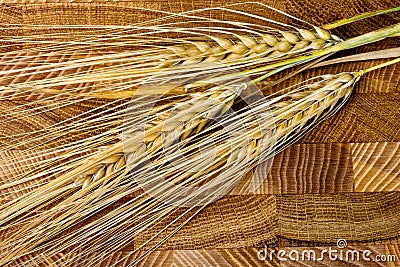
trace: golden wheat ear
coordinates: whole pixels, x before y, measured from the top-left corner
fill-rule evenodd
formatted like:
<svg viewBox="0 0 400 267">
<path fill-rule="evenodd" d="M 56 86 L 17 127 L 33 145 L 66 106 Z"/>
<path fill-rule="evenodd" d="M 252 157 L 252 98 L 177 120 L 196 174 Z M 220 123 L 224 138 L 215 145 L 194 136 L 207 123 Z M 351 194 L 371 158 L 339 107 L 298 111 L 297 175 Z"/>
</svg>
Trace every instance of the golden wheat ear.
<svg viewBox="0 0 400 267">
<path fill-rule="evenodd" d="M 193 186 L 212 177 L 217 169 L 223 170 L 213 194 L 206 195 L 200 190 L 193 195 L 174 189 L 169 189 L 167 184 L 154 189 L 152 193 L 159 192 L 158 196 L 174 202 L 175 206 L 164 205 L 159 199 L 153 199 L 143 194 L 123 206 L 112 211 L 96 221 L 85 226 L 65 238 L 61 244 L 75 246 L 71 253 L 84 249 L 90 249 L 87 253 L 97 250 L 104 251 L 112 244 L 117 244 L 121 247 L 134 237 L 159 224 L 179 207 L 196 198 L 196 194 L 201 197 L 197 200 L 200 208 L 205 203 L 212 202 L 232 188 L 239 181 L 244 170 L 254 167 L 260 160 L 264 160 L 272 155 L 267 153 L 275 153 L 268 148 L 272 146 L 281 149 L 299 138 L 304 131 L 313 128 L 318 122 L 331 115 L 347 100 L 351 93 L 353 84 L 358 80 L 358 76 L 351 73 L 343 73 L 336 75 L 328 75 L 321 77 L 321 81 L 308 85 L 302 85 L 298 88 L 290 88 L 294 91 L 270 99 L 262 104 L 253 107 L 258 115 L 272 111 L 274 116 L 266 120 L 258 121 L 252 112 L 246 112 L 227 119 L 233 124 L 239 121 L 247 126 L 248 132 L 243 135 L 239 135 L 228 141 L 224 138 L 224 133 L 213 135 L 206 141 L 199 141 L 207 147 L 205 143 L 217 141 L 217 152 L 222 153 L 206 165 L 202 163 L 203 159 L 192 155 L 193 160 L 180 161 L 178 169 L 174 173 L 161 162 L 156 174 L 145 170 L 141 170 L 142 175 L 153 175 L 150 179 L 158 180 L 157 176 L 165 174 L 185 183 Z M 29 236 L 31 245 L 40 244 L 41 231 L 48 237 L 52 236 L 57 219 L 54 220 L 46 227 L 40 227 L 40 232 L 35 232 Z M 93 241 L 93 245 L 84 244 L 81 248 L 78 243 L 71 243 L 71 240 L 82 240 L 96 232 L 101 232 L 105 235 Z M 198 175 L 189 174 L 178 170 L 187 169 L 184 165 L 191 167 L 193 162 L 203 166 Z M 120 185 L 123 188 L 111 197 L 121 198 L 132 191 L 132 186 Z M 21 244 L 12 256 L 29 251 L 27 245 Z M 50 255 L 68 247 L 59 248 L 51 247 L 44 253 Z M 269 129 L 267 134 L 261 134 L 260 129 Z M 146 207 L 152 207 L 153 211 L 149 214 Z M 116 218 L 124 219 L 123 223 Z M 191 209 L 199 209 L 194 205 Z M 188 152 L 193 148 L 187 147 Z M 140 172 L 133 174 L 140 176 Z M 20 238 L 24 236 L 21 232 Z M 271 142 L 276 139 L 276 143 Z"/>
<path fill-rule="evenodd" d="M 198 202 L 199 206 L 191 205 L 189 209 L 195 213 L 187 218 L 188 210 L 177 216 L 175 212 L 180 205 L 187 207 L 185 203 L 193 201 L 197 196 L 188 194 L 186 199 L 182 199 L 177 196 L 168 200 L 177 200 L 174 206 L 164 205 L 148 198 L 146 202 L 143 202 L 144 194 L 121 207 L 107 214 L 95 223 L 89 224 L 64 240 L 74 237 L 78 240 L 89 238 L 88 233 L 95 233 L 107 229 L 103 238 L 99 237 L 94 246 L 86 244 L 82 246 L 80 252 L 86 245 L 95 251 L 110 248 L 108 244 L 121 248 L 133 238 L 145 232 L 150 228 L 165 225 L 164 221 L 171 221 L 168 219 L 173 213 L 173 223 L 184 218 L 185 223 L 198 213 L 206 204 L 214 201 L 234 186 L 241 177 L 233 174 L 242 172 L 244 166 L 250 168 L 262 160 L 272 156 L 276 151 L 267 150 L 266 147 L 276 146 L 277 151 L 296 141 L 306 132 L 314 127 L 321 121 L 331 116 L 345 104 L 351 94 L 353 86 L 364 72 L 342 73 L 335 75 L 328 75 L 320 77 L 320 81 L 290 89 L 296 91 L 287 93 L 269 100 L 262 106 L 253 106 L 257 114 L 268 113 L 271 108 L 275 117 L 271 120 L 262 120 L 255 123 L 256 118 L 253 113 L 242 114 L 229 119 L 232 123 L 242 121 L 248 125 L 249 132 L 244 136 L 238 136 L 226 143 L 217 138 L 218 151 L 224 153 L 228 147 L 233 146 L 228 157 L 222 156 L 214 159 L 224 162 L 220 164 L 215 160 L 201 170 L 199 175 L 176 172 L 177 178 L 193 185 L 201 184 L 201 180 L 206 180 L 212 176 L 206 176 L 216 169 L 228 168 L 232 171 L 226 173 L 214 189 L 213 194 L 205 195 L 200 189 Z M 165 242 L 167 238 L 184 226 L 180 224 L 172 229 L 166 229 L 147 240 L 142 246 L 150 245 L 150 251 Z M 142 205 L 151 206 L 157 204 L 158 209 L 153 206 L 152 210 L 156 209 L 151 216 L 141 211 Z M 167 184 L 164 189 L 158 188 L 165 196 L 181 193 L 174 190 L 168 190 Z M 158 175 L 166 174 L 171 176 L 170 169 L 158 170 Z M 274 131 L 268 131 L 269 134 L 260 134 L 260 128 L 271 130 L 271 126 Z M 124 224 L 118 220 L 110 222 L 111 218 L 119 217 L 124 219 Z M 197 163 L 201 164 L 201 160 L 197 159 Z M 276 144 L 270 141 L 276 139 Z M 211 142 L 202 140 L 203 143 Z M 242 162 L 248 162 L 247 166 Z M 152 242 L 153 239 L 160 240 Z M 391 63 L 400 62 L 398 60 Z M 275 133 L 276 137 L 272 138 Z"/>
<path fill-rule="evenodd" d="M 236 98 L 246 87 L 222 86 L 217 86 L 200 93 L 191 94 L 191 97 L 184 101 L 161 106 L 150 112 L 148 117 L 143 118 L 142 123 L 146 123 L 146 129 L 144 134 L 142 133 L 132 137 L 132 133 L 124 145 L 120 144 L 115 145 L 109 149 L 105 149 L 101 156 L 97 155 L 96 159 L 89 159 L 89 164 L 81 161 L 82 165 L 78 166 L 55 180 L 5 206 L 0 216 L 2 224 L 14 219 L 14 224 L 18 225 L 18 220 L 24 225 L 24 219 L 41 207 L 50 205 L 64 195 L 71 195 L 50 211 L 44 212 L 38 219 L 42 221 L 36 225 L 42 227 L 51 218 L 58 214 L 56 220 L 64 221 L 63 227 L 53 227 L 53 234 L 48 233 L 44 236 L 56 235 L 66 227 L 74 225 L 82 219 L 87 217 L 92 212 L 90 209 L 71 216 L 67 210 L 68 216 L 64 217 L 61 211 L 72 204 L 81 205 L 86 202 L 87 207 L 91 202 L 95 202 L 105 193 L 102 191 L 111 191 L 114 184 L 126 174 L 126 161 L 129 160 L 130 164 L 140 164 L 150 155 L 158 153 L 161 148 L 167 149 L 170 144 L 184 140 L 190 136 L 200 132 L 208 124 L 210 120 L 226 112 L 231 106 Z M 129 132 L 138 132 L 134 129 L 130 129 Z M 32 225 L 28 225 L 26 229 L 30 229 Z M 65 221 L 71 221 L 70 225 Z M 92 190 L 96 190 L 92 195 Z M 115 180 L 109 183 L 111 179 Z"/>
<path fill-rule="evenodd" d="M 295 141 L 310 129 L 314 127 L 322 120 L 334 114 L 346 101 L 350 95 L 354 84 L 363 73 L 371 71 L 379 67 L 376 67 L 355 73 L 343 73 L 336 75 L 327 75 L 318 77 L 319 81 L 292 87 L 288 92 L 268 99 L 253 106 L 252 110 L 226 118 L 228 127 L 236 128 L 235 123 L 244 123 L 249 132 L 226 139 L 226 131 L 210 135 L 208 140 L 198 140 L 207 148 L 207 144 L 214 141 L 219 153 L 212 162 L 203 163 L 204 158 L 198 157 L 194 153 L 190 160 L 177 160 L 179 168 L 171 169 L 169 165 L 159 161 L 157 171 L 153 171 L 154 166 L 143 166 L 135 172 L 126 174 L 126 179 L 132 179 L 136 181 L 142 176 L 143 181 L 158 180 L 160 176 L 167 176 L 185 184 L 198 185 L 214 176 L 217 171 L 224 171 L 218 177 L 218 186 L 212 194 L 206 194 L 201 190 L 196 192 L 176 190 L 168 184 L 158 184 L 152 193 L 167 200 L 175 202 L 173 206 L 167 205 L 158 199 L 151 198 L 146 193 L 134 198 L 129 202 L 70 234 L 59 239 L 55 239 L 46 245 L 42 245 L 39 249 L 46 249 L 46 255 L 53 255 L 70 246 L 74 247 L 71 253 L 83 248 L 88 253 L 95 250 L 103 251 L 108 248 L 108 244 L 114 244 L 121 247 L 134 237 L 142 233 L 147 229 L 158 224 L 175 211 L 177 207 L 184 206 L 195 199 L 198 203 L 191 203 L 189 210 L 197 206 L 201 208 L 229 191 L 241 177 L 240 173 L 253 167 L 261 160 L 265 160 L 288 145 Z M 8 260 L 28 253 L 37 246 L 57 235 L 60 230 L 61 222 L 66 223 L 67 218 L 79 212 L 79 207 L 75 206 L 66 211 L 66 216 L 48 221 L 39 218 L 40 223 L 35 230 L 27 228 L 21 231 L 14 237 L 18 243 L 23 239 L 21 245 L 10 253 L 5 254 L 4 259 Z M 141 188 L 131 183 L 119 183 L 108 196 L 112 201 L 123 198 Z M 274 116 L 258 122 L 253 113 L 263 114 L 271 109 Z M 193 166 L 193 164 L 201 166 L 200 175 L 189 175 L 184 171 Z M 80 240 L 91 237 L 95 232 L 105 234 L 85 244 L 80 245 Z M 93 210 L 98 210 L 104 207 L 105 198 L 91 203 Z M 193 151 L 193 146 L 188 145 L 185 150 L 173 153 L 179 153 L 175 157 L 179 159 L 180 154 Z M 60 241 L 64 246 L 58 248 L 53 245 Z M 397 63 L 397 59 L 380 66 Z M 265 135 L 259 129 L 268 129 Z M 7 243 L 2 245 L 7 248 Z M 150 242 L 153 238 L 147 242 L 143 246 Z M 274 147 L 276 151 L 269 148 Z"/>
</svg>

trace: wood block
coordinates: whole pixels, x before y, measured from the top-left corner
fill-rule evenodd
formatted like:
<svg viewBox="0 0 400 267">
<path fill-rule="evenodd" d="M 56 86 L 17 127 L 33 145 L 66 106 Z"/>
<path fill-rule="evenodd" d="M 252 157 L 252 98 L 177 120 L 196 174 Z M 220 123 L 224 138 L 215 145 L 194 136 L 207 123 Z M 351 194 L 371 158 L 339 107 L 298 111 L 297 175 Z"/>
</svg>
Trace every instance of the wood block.
<svg viewBox="0 0 400 267">
<path fill-rule="evenodd" d="M 391 93 L 389 94 L 358 94 L 354 96 L 350 105 L 352 105 L 357 115 L 356 120 L 357 129 L 356 133 L 352 139 L 352 142 L 396 142 L 400 141 L 400 120 L 398 119 L 400 116 L 400 93 Z"/>
<path fill-rule="evenodd" d="M 273 158 L 271 167 L 269 162 L 261 163 L 254 171 L 243 178 L 230 194 L 234 195 L 239 194 L 252 194 L 249 190 L 249 186 L 253 179 L 256 181 L 262 181 L 259 188 L 253 194 L 320 194 L 324 193 L 328 194 L 346 192 L 353 192 L 353 170 L 352 161 L 349 144 L 327 143 L 329 144 L 296 144 L 291 146 Z"/>
<path fill-rule="evenodd" d="M 275 201 L 275 197 L 271 196 L 226 196 L 208 206 L 197 215 L 190 221 L 178 232 L 161 245 L 161 249 L 196 249 L 219 248 L 240 248 L 273 243 L 277 241 L 276 232 L 277 227 L 276 222 Z M 135 247 L 139 246 L 157 233 L 171 221 L 186 209 L 179 209 L 176 213 L 172 214 L 159 224 L 144 232 L 135 241 Z M 191 212 L 180 219 L 170 227 L 145 246 L 147 248 L 154 244 L 174 229 L 181 223 L 190 216 L 193 212 Z"/>
<path fill-rule="evenodd" d="M 398 220 L 400 213 L 398 206 L 400 202 L 400 193 L 396 192 L 388 192 L 386 193 L 355 193 L 328 195 L 285 195 L 277 196 L 277 202 L 280 232 L 280 236 L 291 239 L 318 242 L 335 242 L 339 238 L 343 238 L 349 241 L 363 241 L 394 238 L 399 236 L 400 232 L 400 227 Z"/>
</svg>

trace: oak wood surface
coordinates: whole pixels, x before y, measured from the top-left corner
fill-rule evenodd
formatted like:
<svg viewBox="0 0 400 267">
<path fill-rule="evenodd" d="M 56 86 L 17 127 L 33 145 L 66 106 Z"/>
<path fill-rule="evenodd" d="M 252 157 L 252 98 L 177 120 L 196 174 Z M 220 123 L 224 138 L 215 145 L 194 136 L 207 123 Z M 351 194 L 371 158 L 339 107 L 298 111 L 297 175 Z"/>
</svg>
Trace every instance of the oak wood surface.
<svg viewBox="0 0 400 267">
<path fill-rule="evenodd" d="M 318 265 L 290 262 L 260 262 L 257 258 L 257 250 L 265 245 L 293 248 L 297 244 L 307 248 L 332 245 L 340 238 L 345 238 L 349 245 L 361 250 L 367 246 L 377 253 L 390 253 L 396 255 L 400 261 L 399 241 L 400 237 L 400 160 L 400 88 L 399 83 L 400 65 L 396 64 L 368 74 L 356 85 L 352 98 L 347 105 L 333 117 L 324 122 L 297 143 L 275 157 L 268 175 L 261 167 L 256 174 L 267 177 L 255 193 L 249 193 L 247 189 L 252 175 L 245 177 L 231 193 L 205 209 L 158 250 L 141 262 L 141 266 L 396 266 L 395 264 L 369 263 L 364 262 L 351 265 L 345 262 L 322 262 Z M 121 1 L 115 2 L 97 1 L 43 1 L 3 0 L 0 6 L 0 23 L 53 24 L 109 24 L 124 25 L 156 17 L 153 12 L 137 12 L 131 7 L 143 7 L 174 12 L 241 2 L 237 0 L 233 1 Z M 316 0 L 264 0 L 263 2 L 309 22 L 320 25 L 368 11 L 400 5 L 400 1 L 352 0 L 320 1 Z M 83 103 L 68 109 L 60 109 L 32 117 L 21 118 L 17 121 L 3 115 L 0 124 L 0 143 L 9 141 L 5 137 L 11 134 L 18 134 L 45 127 L 98 105 L 98 103 Z M 355 36 L 400 21 L 400 17 L 396 13 L 381 16 L 352 24 L 333 31 L 343 38 Z M 340 64 L 309 70 L 285 81 L 281 86 L 292 84 L 316 75 L 363 69 L 384 61 L 384 59 L 363 62 Z M 134 253 L 129 250 L 143 242 L 158 229 L 151 229 L 136 240 L 132 240 L 132 245 L 123 251 L 110 253 L 100 260 L 100 266 L 110 266 L 125 256 L 129 256 L 117 266 L 126 266 L 143 252 Z M 14 179 L 23 167 L 9 161 L 16 155 L 40 154 L 40 151 L 25 151 L 22 146 L 21 151 L 9 151 L 0 155 L 0 177 L 3 182 Z M 0 102 L 2 115 L 11 110 L 30 109 L 29 100 L 37 99 L 38 95 L 27 95 Z M 399 38 L 392 38 L 380 42 L 340 53 L 335 56 L 342 56 L 399 46 Z M 3 44 L 0 51 L 10 57 L 23 47 Z M 0 201 L 6 201 L 24 192 L 19 191 L 14 194 L 1 193 Z M 0 77 L 0 85 L 16 83 L 15 79 Z M 3 35 L 21 35 L 29 33 L 15 29 L 14 33 L 4 30 Z M 275 81 L 289 73 L 284 72 L 271 79 Z M 0 70 L 10 68 L 1 63 L 4 58 L 0 58 Z M 98 260 L 99 255 L 94 254 L 88 261 Z M 215 14 L 220 18 L 229 18 L 228 14 Z M 48 58 L 60 62 L 69 58 Z M 41 75 L 28 79 L 42 79 Z M 268 16 L 268 12 L 261 12 L 261 15 Z M 52 72 L 53 77 L 61 72 Z M 259 86 L 267 86 L 270 81 Z"/>
</svg>

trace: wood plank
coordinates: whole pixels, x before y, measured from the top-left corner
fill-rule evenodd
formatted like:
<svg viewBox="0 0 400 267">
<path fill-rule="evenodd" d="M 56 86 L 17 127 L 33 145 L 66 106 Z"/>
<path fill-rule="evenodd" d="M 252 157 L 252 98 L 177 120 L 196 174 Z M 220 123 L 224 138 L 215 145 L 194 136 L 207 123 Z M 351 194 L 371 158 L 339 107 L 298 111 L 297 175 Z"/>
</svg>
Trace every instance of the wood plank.
<svg viewBox="0 0 400 267">
<path fill-rule="evenodd" d="M 255 246 L 277 242 L 276 206 L 274 196 L 226 196 L 208 206 L 189 222 L 179 231 L 161 245 L 160 249 L 196 249 L 219 248 L 241 248 L 249 246 Z M 141 234 L 134 242 L 134 246 L 138 247 L 152 237 L 162 229 L 178 215 L 185 211 L 185 209 L 179 209 L 176 213 L 172 214 L 162 222 Z M 145 248 L 149 248 L 165 236 L 179 225 L 190 216 L 191 212 L 175 223 L 152 241 L 145 245 Z"/>
<path fill-rule="evenodd" d="M 382 142 L 384 143 L 355 143 L 351 144 L 352 153 L 355 178 L 354 184 L 356 192 L 396 191 L 400 191 L 400 143 Z"/>
<path fill-rule="evenodd" d="M 356 133 L 350 142 L 400 142 L 400 120 L 398 119 L 400 116 L 400 93 L 393 93 L 391 94 L 359 94 L 355 95 L 350 104 L 354 106 L 357 116 L 356 120 L 357 128 Z"/>
<path fill-rule="evenodd" d="M 252 181 L 262 181 L 259 187 L 253 194 L 320 194 L 324 193 L 328 194 L 346 192 L 353 192 L 353 179 L 354 175 L 349 144 L 331 143 L 326 144 L 296 144 L 291 146 L 284 151 L 273 158 L 271 167 L 269 162 L 260 164 L 253 173 L 246 175 L 230 193 L 231 195 L 251 194 L 254 192 L 249 192 L 249 187 Z"/>
<path fill-rule="evenodd" d="M 399 223 L 400 213 L 398 206 L 400 202 L 400 192 L 386 192 L 384 193 L 357 193 L 326 195 L 283 195 L 277 196 L 278 223 L 280 228 L 280 236 L 285 238 L 317 242 L 335 242 L 339 238 L 344 238 L 349 241 L 357 240 L 362 241 L 393 238 L 400 236 L 400 227 Z"/>
</svg>

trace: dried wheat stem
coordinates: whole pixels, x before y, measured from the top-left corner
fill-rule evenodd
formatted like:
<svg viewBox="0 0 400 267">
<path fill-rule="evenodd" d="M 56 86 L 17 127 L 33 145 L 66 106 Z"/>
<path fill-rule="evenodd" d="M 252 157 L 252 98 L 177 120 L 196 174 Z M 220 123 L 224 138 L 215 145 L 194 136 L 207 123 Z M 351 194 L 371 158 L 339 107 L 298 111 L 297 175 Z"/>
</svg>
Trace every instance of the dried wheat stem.
<svg viewBox="0 0 400 267">
<path fill-rule="evenodd" d="M 393 60 L 388 61 L 378 65 L 376 65 L 367 69 L 359 71 L 358 74 L 358 75 L 362 75 L 364 74 L 378 69 L 384 67 L 394 64 L 399 63 L 400 61 L 400 57 L 397 58 Z"/>
<path fill-rule="evenodd" d="M 333 22 L 333 23 L 322 26 L 322 28 L 326 30 L 330 30 L 356 21 L 368 18 L 379 15 L 400 11 L 400 6 L 383 10 L 379 10 L 370 12 L 366 12 L 352 17 L 350 18 L 343 19 Z"/>
</svg>

